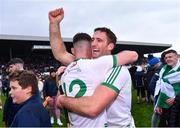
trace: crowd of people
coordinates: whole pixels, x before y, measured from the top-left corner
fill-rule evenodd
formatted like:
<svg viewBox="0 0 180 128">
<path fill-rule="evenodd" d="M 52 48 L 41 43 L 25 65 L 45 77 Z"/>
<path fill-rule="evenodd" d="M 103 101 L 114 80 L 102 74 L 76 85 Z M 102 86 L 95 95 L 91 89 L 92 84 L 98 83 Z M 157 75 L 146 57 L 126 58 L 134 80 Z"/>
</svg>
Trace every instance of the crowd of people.
<svg viewBox="0 0 180 128">
<path fill-rule="evenodd" d="M 143 62 L 142 64 L 137 66 L 133 65 L 130 69 L 131 75 L 133 79 L 133 83 L 134 87 L 137 91 L 137 103 L 140 103 L 140 98 L 142 98 L 142 101 L 153 102 L 154 106 L 154 111 L 152 116 L 151 125 L 152 127 L 156 127 L 158 118 L 159 118 L 159 122 L 158 126 L 161 127 L 173 127 L 180 126 L 180 115 L 179 110 L 180 110 L 179 106 L 180 84 L 179 64 L 180 62 L 178 53 L 174 50 L 169 50 L 164 52 L 163 52 L 161 56 L 161 59 L 155 57 L 151 55 L 149 55 L 148 60 L 146 65 L 145 67 Z"/>
<path fill-rule="evenodd" d="M 63 125 L 60 118 L 60 107 L 63 107 L 66 111 L 68 115 L 66 118 L 69 122 L 69 127 L 135 127 L 134 119 L 131 113 L 132 87 L 134 87 L 137 91 L 137 103 L 146 102 L 154 104 L 154 111 L 152 117 L 151 126 L 156 128 L 158 118 L 160 127 L 175 127 L 180 126 L 180 61 L 178 53 L 174 50 L 169 50 L 162 53 L 161 60 L 153 55 L 149 55 L 146 62 L 145 60 L 135 64 L 138 59 L 138 54 L 134 51 L 130 51 L 126 50 L 118 53 L 115 55 L 111 55 L 111 51 L 115 48 L 117 37 L 109 28 L 103 27 L 94 28 L 94 33 L 92 37 L 85 33 L 77 33 L 73 38 L 73 44 L 72 53 L 67 52 L 61 36 L 60 25 L 64 17 L 64 12 L 63 7 L 49 12 L 49 24 L 50 42 L 53 54 L 55 59 L 65 66 L 63 67 L 52 58 L 47 59 L 42 56 L 40 64 L 38 60 L 33 60 L 34 64 L 31 63 L 29 58 L 13 58 L 6 64 L 1 65 L 1 73 L 2 75 L 0 85 L 6 98 L 6 99 L 3 109 L 3 120 L 7 127 L 52 127 L 55 118 L 58 125 Z M 126 64 L 130 64 L 131 65 L 128 71 Z M 44 74 L 44 72 L 49 72 L 49 74 Z M 0 104 L 2 107 L 2 104 L 0 100 Z"/>
<path fill-rule="evenodd" d="M 60 119 L 60 109 L 54 109 L 57 108 L 54 101 L 54 96 L 56 96 L 58 92 L 58 83 L 56 83 L 56 71 L 52 68 L 50 68 L 50 72 L 48 77 L 44 79 L 44 82 L 42 79 L 41 75 L 31 71 L 24 70 L 24 62 L 22 59 L 18 58 L 13 58 L 8 62 L 7 67 L 7 73 L 8 73 L 6 81 L 6 86 L 4 87 L 4 83 L 2 80 L 2 88 L 7 88 L 8 88 L 6 93 L 6 100 L 3 109 L 3 120 L 5 124 L 5 126 L 10 127 L 32 127 L 36 126 L 43 127 L 51 127 L 51 125 L 55 123 L 51 121 L 54 115 L 54 111 L 58 111 L 59 116 L 56 116 L 58 126 L 59 125 L 63 125 Z M 50 97 L 48 103 L 48 105 L 50 112 L 49 114 L 42 103 L 44 98 L 45 100 L 48 96 Z M 28 118 L 25 117 L 28 116 Z"/>
</svg>

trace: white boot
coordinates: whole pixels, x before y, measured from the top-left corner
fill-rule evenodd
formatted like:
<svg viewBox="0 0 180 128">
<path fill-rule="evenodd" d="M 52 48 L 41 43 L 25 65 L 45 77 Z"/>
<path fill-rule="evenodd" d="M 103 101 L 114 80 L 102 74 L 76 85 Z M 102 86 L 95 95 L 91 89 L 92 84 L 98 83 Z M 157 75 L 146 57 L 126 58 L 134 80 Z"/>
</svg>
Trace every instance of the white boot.
<svg viewBox="0 0 180 128">
<path fill-rule="evenodd" d="M 54 118 L 52 116 L 50 119 L 51 124 L 54 124 Z"/>
<path fill-rule="evenodd" d="M 62 124 L 63 126 L 63 124 L 59 118 L 57 120 L 57 124 L 61 126 Z"/>
</svg>

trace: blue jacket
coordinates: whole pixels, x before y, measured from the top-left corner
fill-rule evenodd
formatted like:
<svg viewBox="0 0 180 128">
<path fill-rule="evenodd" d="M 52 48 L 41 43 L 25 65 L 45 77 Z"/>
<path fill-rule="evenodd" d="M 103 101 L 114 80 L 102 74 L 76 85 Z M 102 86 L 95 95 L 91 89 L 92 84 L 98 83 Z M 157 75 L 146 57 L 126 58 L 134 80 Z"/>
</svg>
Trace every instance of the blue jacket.
<svg viewBox="0 0 180 128">
<path fill-rule="evenodd" d="M 42 103 L 43 102 L 39 100 L 39 96 L 40 95 L 36 94 L 34 95 L 26 101 L 23 104 L 22 102 L 22 106 L 21 108 L 16 115 L 11 125 L 11 127 L 51 127 L 50 119 L 48 114 Z"/>
<path fill-rule="evenodd" d="M 149 84 L 150 94 L 154 96 L 155 89 L 157 80 L 159 79 L 159 73 L 161 69 L 163 66 L 163 64 L 161 64 L 156 70 L 154 75 L 153 75 Z"/>
<path fill-rule="evenodd" d="M 5 124 L 8 128 L 10 126 L 15 116 L 18 111 L 22 106 L 23 105 L 18 104 L 14 104 L 11 97 L 9 97 L 11 96 L 7 97 L 4 105 L 3 117 L 3 121 L 5 121 Z"/>
</svg>

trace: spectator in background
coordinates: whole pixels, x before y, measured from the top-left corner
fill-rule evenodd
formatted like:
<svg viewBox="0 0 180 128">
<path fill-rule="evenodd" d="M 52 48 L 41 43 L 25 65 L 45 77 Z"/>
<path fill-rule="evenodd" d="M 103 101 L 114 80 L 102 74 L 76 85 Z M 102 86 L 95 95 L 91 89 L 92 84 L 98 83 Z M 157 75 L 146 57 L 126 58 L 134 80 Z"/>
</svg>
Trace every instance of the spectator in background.
<svg viewBox="0 0 180 128">
<path fill-rule="evenodd" d="M 10 86 L 9 88 L 9 83 L 8 76 L 4 76 L 2 79 L 2 92 L 7 98 L 9 96 Z"/>
<path fill-rule="evenodd" d="M 165 59 L 165 53 L 167 52 L 163 52 L 161 55 L 161 59 L 160 59 L 163 65 L 165 65 L 166 64 Z"/>
<path fill-rule="evenodd" d="M 12 97 L 8 96 L 6 99 L 4 106 L 3 117 L 3 121 L 4 121 L 6 126 L 9 127 L 11 124 L 16 114 L 21 107 L 21 105 L 15 104 L 12 102 Z M 8 63 L 8 70 L 9 74 L 13 73 L 15 71 L 20 70 L 18 71 L 24 70 L 24 63 L 22 59 L 18 58 L 15 58 L 11 59 Z"/>
<path fill-rule="evenodd" d="M 159 73 L 161 69 L 163 66 L 163 65 L 160 60 L 161 59 L 157 58 L 154 57 L 153 59 L 149 61 L 149 65 L 151 70 L 153 71 L 151 79 L 149 85 L 149 86 L 150 93 L 153 97 L 154 95 L 156 84 L 156 82 L 159 78 Z"/>
<path fill-rule="evenodd" d="M 156 57 L 153 56 L 153 57 L 150 58 L 152 59 L 148 59 L 148 63 L 146 77 L 145 75 L 146 79 L 147 93 L 148 102 L 151 103 L 152 102 L 151 93 L 150 83 L 152 78 L 155 73 L 155 68 L 152 67 L 161 61 L 160 60 L 160 59 Z"/>
<path fill-rule="evenodd" d="M 148 59 L 147 57 L 148 60 L 148 64 L 150 60 L 154 58 L 155 57 L 151 54 L 148 54 Z"/>
<path fill-rule="evenodd" d="M 2 102 L 1 98 L 2 90 L 2 80 L 0 76 L 0 111 L 2 108 Z"/>
<path fill-rule="evenodd" d="M 140 103 L 142 100 L 145 101 L 145 95 L 144 80 L 144 74 L 143 70 L 141 66 L 137 66 L 137 69 L 135 74 L 136 82 L 137 96 L 137 101 L 138 99 L 137 103 Z"/>
<path fill-rule="evenodd" d="M 154 57 L 154 58 L 149 61 L 149 65 L 151 70 L 153 74 L 153 75 L 150 81 L 149 86 L 150 93 L 152 97 L 154 104 L 155 106 L 158 96 L 157 94 L 154 98 L 154 94 L 157 80 L 159 79 L 159 73 L 161 69 L 163 66 L 163 65 L 159 59 Z M 155 111 L 152 116 L 151 125 L 151 127 L 156 127 L 157 117 L 158 119 L 158 115 Z"/>
<path fill-rule="evenodd" d="M 24 71 L 15 71 L 9 75 L 10 85 L 11 89 L 10 94 L 13 100 L 13 103 L 20 104 L 21 104 L 21 107 L 15 116 L 13 121 L 11 125 L 11 127 L 51 127 L 50 120 L 47 112 L 43 106 L 42 102 L 39 100 L 38 87 L 38 82 L 36 77 L 34 73 L 28 71 L 22 70 Z"/>
<path fill-rule="evenodd" d="M 135 75 L 137 68 L 135 64 L 134 64 L 129 68 L 130 76 L 131 74 L 132 83 L 135 90 L 136 88 L 136 80 Z"/>
<path fill-rule="evenodd" d="M 57 94 L 58 94 L 58 84 L 56 82 L 56 73 L 55 69 L 51 68 L 53 69 L 50 69 L 50 73 L 49 78 L 45 80 L 44 85 L 43 91 L 43 95 L 46 100 L 47 97 L 51 97 L 51 100 L 48 100 L 49 113 L 50 115 L 51 124 L 54 124 L 54 115 L 56 115 L 57 123 L 59 125 L 63 125 L 60 119 L 60 110 L 56 105 L 55 103 Z"/>
<path fill-rule="evenodd" d="M 41 98 L 45 98 L 43 96 L 43 86 L 44 86 L 41 75 L 40 74 L 36 74 L 36 76 L 38 80 L 38 86 Z"/>
<path fill-rule="evenodd" d="M 160 114 L 161 121 L 160 122 L 159 126 L 162 127 L 166 127 L 170 126 L 171 119 L 175 118 L 173 117 L 172 116 L 174 115 L 171 115 L 172 109 L 172 108 L 174 105 L 174 100 L 177 94 L 178 95 L 180 92 L 180 71 L 180 64 L 177 52 L 174 50 L 169 50 L 164 53 L 166 65 L 161 69 L 160 74 L 159 82 L 160 86 L 160 92 L 156 105 L 155 109 L 158 114 Z"/>
</svg>

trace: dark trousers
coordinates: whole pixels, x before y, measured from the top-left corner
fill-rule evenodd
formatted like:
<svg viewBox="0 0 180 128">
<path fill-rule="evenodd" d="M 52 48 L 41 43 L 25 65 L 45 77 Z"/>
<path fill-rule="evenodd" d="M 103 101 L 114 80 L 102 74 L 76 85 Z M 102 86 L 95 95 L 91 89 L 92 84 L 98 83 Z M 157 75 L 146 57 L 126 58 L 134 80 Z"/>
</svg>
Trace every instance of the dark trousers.
<svg viewBox="0 0 180 128">
<path fill-rule="evenodd" d="M 137 87 L 137 96 L 140 96 L 140 94 L 143 99 L 145 96 L 145 91 L 143 86 L 141 87 Z"/>
<path fill-rule="evenodd" d="M 168 127 L 169 125 L 169 119 L 170 115 L 169 117 L 171 110 L 171 108 L 167 109 L 162 109 L 162 115 L 161 113 L 160 118 L 159 127 Z"/>
<path fill-rule="evenodd" d="M 180 94 L 178 94 L 175 99 L 174 103 L 171 109 L 170 117 L 169 124 L 170 127 L 180 127 Z"/>
<path fill-rule="evenodd" d="M 161 115 L 160 114 L 160 118 L 159 127 L 180 127 L 180 94 L 178 94 L 175 99 L 174 104 L 168 109 L 163 109 L 163 111 Z"/>
</svg>

